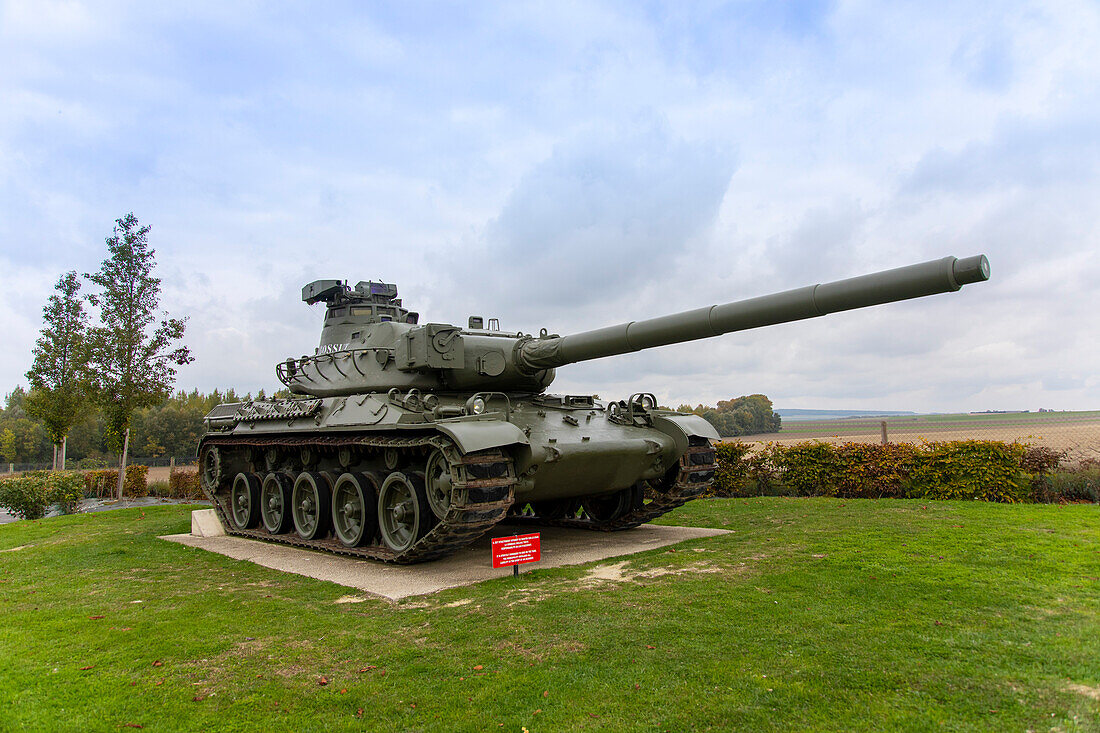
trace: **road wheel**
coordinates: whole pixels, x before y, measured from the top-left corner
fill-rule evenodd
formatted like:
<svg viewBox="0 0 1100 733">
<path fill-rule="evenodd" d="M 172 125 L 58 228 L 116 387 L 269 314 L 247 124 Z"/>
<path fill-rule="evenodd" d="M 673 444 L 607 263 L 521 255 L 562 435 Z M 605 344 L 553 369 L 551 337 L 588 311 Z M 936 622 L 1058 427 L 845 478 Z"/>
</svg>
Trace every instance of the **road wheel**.
<svg viewBox="0 0 1100 733">
<path fill-rule="evenodd" d="M 257 475 L 249 473 L 238 473 L 235 477 L 230 491 L 229 506 L 232 522 L 237 529 L 250 529 L 256 527 L 260 518 L 260 481 Z"/>
<path fill-rule="evenodd" d="M 633 509 L 639 493 L 637 487 L 630 487 L 611 494 L 586 498 L 582 505 L 589 518 L 597 522 L 608 522 L 618 519 Z"/>
<path fill-rule="evenodd" d="M 327 532 L 330 519 L 331 493 L 329 481 L 325 475 L 317 472 L 304 472 L 299 474 L 294 484 L 291 501 L 293 522 L 298 535 L 309 540 L 323 538 Z"/>
<path fill-rule="evenodd" d="M 381 537 L 385 545 L 396 552 L 401 553 L 412 547 L 430 528 L 432 512 L 425 494 L 423 480 L 414 474 L 394 472 L 387 477 L 379 491 L 378 504 L 378 520 Z"/>
<path fill-rule="evenodd" d="M 373 476 L 363 473 L 344 473 L 337 481 L 332 490 L 332 518 L 334 531 L 341 543 L 348 547 L 356 547 L 370 542 L 377 533 L 377 483 Z"/>
<path fill-rule="evenodd" d="M 288 532 L 291 528 L 293 522 L 290 509 L 292 501 L 293 483 L 288 475 L 281 473 L 269 473 L 265 478 L 262 485 L 260 501 L 262 522 L 266 530 L 273 534 L 280 534 Z"/>
</svg>

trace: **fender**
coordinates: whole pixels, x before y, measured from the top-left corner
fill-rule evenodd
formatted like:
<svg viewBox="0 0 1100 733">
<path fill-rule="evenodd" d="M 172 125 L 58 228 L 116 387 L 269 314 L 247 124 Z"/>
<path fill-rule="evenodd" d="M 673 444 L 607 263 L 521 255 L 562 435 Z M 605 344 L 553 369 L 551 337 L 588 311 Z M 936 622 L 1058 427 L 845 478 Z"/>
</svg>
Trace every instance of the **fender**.
<svg viewBox="0 0 1100 733">
<path fill-rule="evenodd" d="M 687 450 L 690 437 L 702 437 L 714 441 L 721 441 L 720 437 L 712 425 L 700 416 L 692 414 L 679 414 L 653 415 L 653 427 L 672 438 L 680 455 L 684 454 Z"/>
<path fill-rule="evenodd" d="M 481 420 L 444 423 L 436 423 L 435 428 L 456 442 L 463 454 L 491 448 L 518 444 L 529 445 L 529 440 L 522 430 L 509 422 L 498 420 Z"/>
</svg>

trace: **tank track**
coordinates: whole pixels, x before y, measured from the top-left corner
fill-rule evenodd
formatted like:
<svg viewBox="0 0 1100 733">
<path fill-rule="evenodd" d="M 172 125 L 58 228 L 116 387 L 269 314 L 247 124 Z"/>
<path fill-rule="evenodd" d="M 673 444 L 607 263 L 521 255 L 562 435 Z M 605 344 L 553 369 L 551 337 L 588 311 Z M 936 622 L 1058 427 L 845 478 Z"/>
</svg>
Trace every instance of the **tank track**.
<svg viewBox="0 0 1100 733">
<path fill-rule="evenodd" d="M 200 455 L 207 446 L 230 449 L 306 448 L 331 451 L 349 447 L 370 447 L 408 451 L 425 447 L 439 448 L 453 467 L 462 467 L 452 473 L 455 477 L 453 498 L 448 514 L 406 551 L 397 553 L 377 540 L 374 544 L 357 547 L 347 547 L 334 536 L 311 540 L 304 539 L 293 531 L 275 535 L 262 528 L 238 529 L 229 518 L 225 504 L 228 486 L 224 475 L 213 491 L 203 485 L 203 491 L 210 500 L 227 534 L 342 555 L 396 564 L 419 563 L 451 554 L 474 541 L 506 516 L 514 500 L 515 472 L 511 458 L 494 449 L 461 454 L 451 440 L 439 435 L 428 435 L 409 438 L 353 435 L 349 436 L 293 436 L 265 437 L 209 436 L 200 445 Z"/>
<path fill-rule="evenodd" d="M 519 514 L 510 514 L 509 521 L 516 520 L 544 526 L 554 526 L 601 531 L 617 531 L 630 529 L 651 521 L 703 494 L 713 481 L 714 473 L 717 468 L 715 448 L 708 442 L 704 445 L 691 445 L 680 459 L 676 476 L 667 488 L 648 487 L 645 494 L 652 499 L 647 503 L 640 503 L 617 518 L 606 520 L 593 519 L 585 513 L 585 517 L 555 519 Z"/>
</svg>

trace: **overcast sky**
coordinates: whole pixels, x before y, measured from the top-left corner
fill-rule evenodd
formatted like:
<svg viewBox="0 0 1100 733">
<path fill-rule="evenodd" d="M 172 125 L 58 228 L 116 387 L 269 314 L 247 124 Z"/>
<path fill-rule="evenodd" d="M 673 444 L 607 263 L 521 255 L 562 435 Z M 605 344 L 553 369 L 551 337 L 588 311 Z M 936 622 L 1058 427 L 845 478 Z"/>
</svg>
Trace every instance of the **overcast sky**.
<svg viewBox="0 0 1100 733">
<path fill-rule="evenodd" d="M 322 311 L 300 303 L 300 287 L 316 277 L 397 282 L 403 300 L 426 321 L 464 324 L 469 313 L 499 318 L 504 329 L 565 333 L 793 288 L 949 255 L 988 254 L 993 279 L 950 294 L 564 367 L 552 390 L 620 397 L 645 389 L 673 406 L 763 392 L 779 407 L 936 411 L 1100 407 L 1100 352 L 1096 298 L 1100 267 L 1100 6 L 1093 2 L 799 2 L 447 3 L 29 2 L 0 1 L 0 390 L 24 383 L 44 304 L 61 272 L 96 270 L 115 219 L 132 210 L 151 229 L 166 310 L 189 319 L 186 340 L 197 360 L 179 372 L 179 388 L 273 389 L 275 361 L 314 352 Z"/>
</svg>

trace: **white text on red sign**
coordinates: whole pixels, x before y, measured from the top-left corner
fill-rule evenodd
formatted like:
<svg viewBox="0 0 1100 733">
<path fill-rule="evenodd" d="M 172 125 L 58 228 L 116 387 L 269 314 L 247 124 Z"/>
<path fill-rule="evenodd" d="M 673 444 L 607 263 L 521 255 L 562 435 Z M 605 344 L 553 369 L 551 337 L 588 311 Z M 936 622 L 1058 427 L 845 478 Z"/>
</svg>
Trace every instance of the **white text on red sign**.
<svg viewBox="0 0 1100 733">
<path fill-rule="evenodd" d="M 493 567 L 496 568 L 538 561 L 541 557 L 540 534 L 534 533 L 520 536 L 497 538 L 492 540 L 492 553 Z"/>
</svg>

